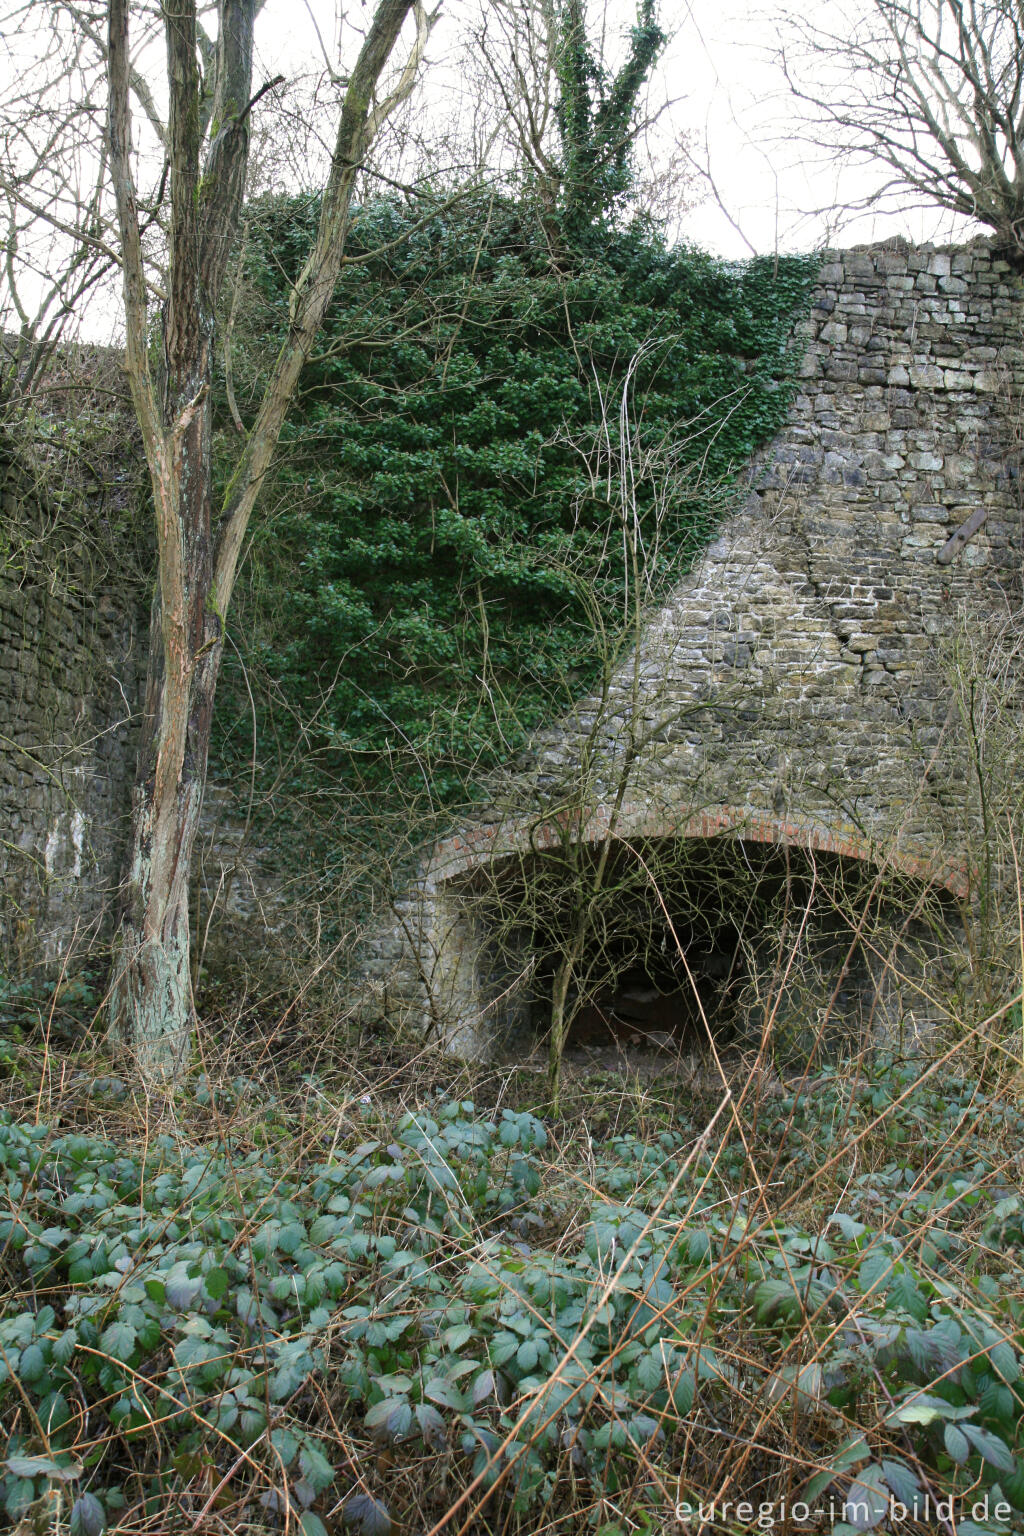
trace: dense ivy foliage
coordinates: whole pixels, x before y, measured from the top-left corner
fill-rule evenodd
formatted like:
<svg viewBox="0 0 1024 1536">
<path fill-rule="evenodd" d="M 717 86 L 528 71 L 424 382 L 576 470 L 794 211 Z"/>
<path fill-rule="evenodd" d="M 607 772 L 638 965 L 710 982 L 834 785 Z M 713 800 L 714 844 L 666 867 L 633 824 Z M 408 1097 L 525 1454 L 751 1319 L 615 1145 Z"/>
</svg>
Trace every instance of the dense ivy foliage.
<svg viewBox="0 0 1024 1536">
<path fill-rule="evenodd" d="M 746 1135 L 770 1188 L 780 1147 L 787 1188 L 821 1188 L 821 1166 L 835 1156 L 838 1206 L 802 1204 L 805 1216 L 765 1211 L 738 1134 L 702 1151 L 694 1125 L 611 1139 L 575 1166 L 549 1154 L 544 1126 L 527 1111 L 481 1116 L 471 1103 L 442 1101 L 381 1123 L 371 1113 L 318 1162 L 299 1167 L 286 1141 L 257 1150 L 224 1139 L 201 1148 L 160 1136 L 143 1149 L 0 1117 L 0 1268 L 10 1297 L 0 1329 L 0 1496 L 13 1523 L 54 1488 L 67 1489 L 72 1531 L 98 1533 L 110 1517 L 132 1531 L 197 1490 L 240 1517 L 320 1536 L 327 1512 L 378 1536 L 409 1517 L 418 1468 L 435 1455 L 449 1492 L 427 1477 L 435 1514 L 471 1474 L 500 1489 L 480 1530 L 585 1493 L 632 1491 L 634 1520 L 677 1482 L 683 1451 L 709 1439 L 713 1461 L 735 1409 L 754 1406 L 767 1453 L 772 1415 L 791 1434 L 796 1405 L 817 1424 L 814 1453 L 779 1463 L 792 1498 L 834 1505 L 840 1530 L 882 1526 L 891 1495 L 911 1512 L 929 1497 L 953 1498 L 960 1532 L 1002 1529 L 970 1518 L 980 1496 L 1022 1511 L 1023 1204 L 1004 1149 L 1019 1149 L 1024 1119 L 1015 1104 L 988 1098 L 976 1079 L 900 1066 L 766 1104 Z M 240 1082 L 220 1108 L 254 1090 Z M 927 1149 L 947 1146 L 941 1168 Z M 351 1454 L 368 1441 L 381 1455 Z"/>
<path fill-rule="evenodd" d="M 706 539 L 731 478 L 783 421 L 793 375 L 792 316 L 806 296 L 816 264 L 805 259 L 727 267 L 689 249 L 670 249 L 648 228 L 607 231 L 584 259 L 551 244 L 551 231 L 525 203 L 478 191 L 447 206 L 383 198 L 360 208 L 335 302 L 285 433 L 270 517 L 254 540 L 256 603 L 240 598 L 235 632 L 244 657 L 313 728 L 311 742 L 328 753 L 333 770 L 371 787 L 391 782 L 398 753 L 441 800 L 466 792 L 467 780 L 505 756 L 599 674 L 605 649 L 600 634 L 632 618 L 637 575 L 645 597 L 662 590 Z M 287 326 L 289 288 L 305 260 L 318 212 L 315 201 L 289 200 L 253 207 L 246 256 L 251 295 L 238 326 L 235 356 L 242 402 L 253 359 L 268 358 Z M 623 554 L 623 506 L 638 532 L 640 573 Z M 243 715 L 236 688 L 221 716 Z"/>
<path fill-rule="evenodd" d="M 566 0 L 557 10 L 559 34 L 555 57 L 559 88 L 556 110 L 561 150 L 559 199 L 562 224 L 575 242 L 589 245 L 595 232 L 603 234 L 632 183 L 633 144 L 638 122 L 637 100 L 668 37 L 658 25 L 656 0 L 639 0 L 635 24 L 630 31 L 627 56 L 615 74 L 609 72 L 600 51 L 588 37 L 583 0 Z"/>
</svg>

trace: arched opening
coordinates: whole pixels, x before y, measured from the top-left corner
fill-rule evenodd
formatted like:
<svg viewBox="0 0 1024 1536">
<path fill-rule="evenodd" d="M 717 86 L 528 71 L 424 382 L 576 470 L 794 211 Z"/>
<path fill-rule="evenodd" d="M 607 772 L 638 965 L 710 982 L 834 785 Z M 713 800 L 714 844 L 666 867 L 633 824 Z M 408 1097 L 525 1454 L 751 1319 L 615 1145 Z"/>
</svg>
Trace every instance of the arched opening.
<svg viewBox="0 0 1024 1536">
<path fill-rule="evenodd" d="M 604 855 L 602 844 L 566 844 L 498 858 L 461 881 L 462 900 L 471 904 L 480 940 L 477 967 L 490 1028 L 520 1051 L 540 1046 L 550 1027 L 554 999 L 567 953 L 573 957 L 566 1007 L 569 1053 L 667 1052 L 699 1055 L 712 1037 L 717 1048 L 748 1047 L 769 1034 L 776 1056 L 835 1048 L 934 1023 L 928 974 L 941 966 L 951 913 L 949 895 L 927 881 L 842 853 L 734 835 L 617 839 Z"/>
</svg>

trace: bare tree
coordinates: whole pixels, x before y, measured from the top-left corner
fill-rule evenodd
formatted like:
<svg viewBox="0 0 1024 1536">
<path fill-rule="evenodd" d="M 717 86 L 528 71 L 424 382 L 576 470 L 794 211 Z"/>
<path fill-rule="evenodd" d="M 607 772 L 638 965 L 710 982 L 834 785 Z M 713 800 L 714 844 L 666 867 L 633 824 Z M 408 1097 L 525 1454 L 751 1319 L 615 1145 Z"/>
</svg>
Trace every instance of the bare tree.
<svg viewBox="0 0 1024 1536">
<path fill-rule="evenodd" d="M 1024 13 L 1016 0 L 859 0 L 852 8 L 817 10 L 811 20 L 788 17 L 783 24 L 782 62 L 791 90 L 807 109 L 813 138 L 823 149 L 884 166 L 887 178 L 852 206 L 869 206 L 908 196 L 987 225 L 1007 249 L 1024 250 Z"/>
<path fill-rule="evenodd" d="M 52 347 L 66 331 L 83 299 L 117 263 L 108 219 L 107 167 L 102 138 L 102 71 L 91 39 L 60 6 L 42 7 L 29 1 L 4 7 L 0 60 L 3 132 L 0 136 L 0 219 L 3 225 L 3 279 L 0 283 L 0 327 L 18 343 L 6 346 L 0 386 L 7 399 L 27 395 Z"/>
<path fill-rule="evenodd" d="M 111 1024 L 135 1049 L 145 1076 L 174 1078 L 186 1060 L 193 1020 L 187 892 L 205 779 L 212 712 L 227 613 L 247 528 L 292 398 L 337 281 L 356 180 L 379 127 L 413 87 L 431 24 L 418 0 L 377 0 L 350 73 L 333 75 L 338 118 L 313 246 L 291 294 L 289 326 L 228 486 L 217 498 L 212 476 L 211 419 L 215 316 L 231 253 L 238 239 L 250 160 L 250 124 L 256 105 L 279 81 L 253 86 L 254 29 L 262 0 L 219 0 L 199 16 L 196 0 L 181 0 L 157 13 L 142 0 L 109 0 L 106 36 L 96 6 L 44 6 L 62 79 L 73 82 L 89 57 L 97 61 L 107 98 L 106 134 L 89 136 L 101 92 L 93 86 L 84 108 L 62 114 L 55 103 L 43 143 L 27 95 L 18 125 L 19 149 L 0 178 L 11 212 L 11 230 L 26 230 L 32 214 L 66 238 L 84 276 L 100 261 L 120 269 L 123 286 L 126 372 L 142 435 L 154 503 L 158 566 L 128 868 L 114 953 Z M 415 34 L 404 63 L 386 90 L 381 84 L 409 16 L 415 17 Z M 73 304 L 82 279 L 63 286 L 50 309 Z M 103 220 L 103 192 L 114 205 L 113 232 Z M 166 53 L 162 71 L 154 64 L 159 33 Z M 141 109 L 142 131 L 133 142 L 133 107 Z M 39 325 L 22 302 L 23 330 Z M 141 177 L 155 184 L 149 198 L 139 198 Z M 53 185 L 31 188 L 57 166 Z M 155 103 L 167 101 L 167 120 L 161 122 Z M 159 307 L 158 340 L 151 312 L 155 299 Z M 147 239 L 155 227 L 158 261 Z"/>
<path fill-rule="evenodd" d="M 113 1020 L 129 1030 L 149 1071 L 175 1071 L 180 1065 L 192 1018 L 187 889 L 204 784 L 214 692 L 223 647 L 224 623 L 248 524 L 287 412 L 338 278 L 354 185 L 367 149 L 382 121 L 412 86 L 430 27 L 416 0 L 379 0 L 342 97 L 336 137 L 313 247 L 291 293 L 289 330 L 274 365 L 260 407 L 214 521 L 210 446 L 214 311 L 239 225 L 245 188 L 252 93 L 253 28 L 259 0 L 220 0 L 215 76 L 208 129 L 204 134 L 200 108 L 203 94 L 194 0 L 184 0 L 165 14 L 170 112 L 167 133 L 170 197 L 168 292 L 162 315 L 162 367 L 156 376 L 148 345 L 149 326 L 130 147 L 127 0 L 111 0 L 109 33 L 110 145 L 124 276 L 128 374 L 146 448 L 156 512 L 160 583 L 154 606 L 144 731 L 133 811 L 132 857 L 117 948 Z M 376 91 L 407 17 L 416 10 L 416 41 L 391 93 L 377 100 Z"/>
<path fill-rule="evenodd" d="M 611 39 L 609 8 L 595 14 L 584 0 L 490 0 L 471 36 L 464 63 L 473 105 L 470 135 L 481 163 L 520 174 L 535 189 L 543 208 L 590 220 L 628 189 L 636 197 L 634 154 L 636 142 L 658 117 L 641 106 L 654 64 L 667 39 L 659 24 L 656 0 L 637 0 L 635 19 L 617 48 Z"/>
</svg>

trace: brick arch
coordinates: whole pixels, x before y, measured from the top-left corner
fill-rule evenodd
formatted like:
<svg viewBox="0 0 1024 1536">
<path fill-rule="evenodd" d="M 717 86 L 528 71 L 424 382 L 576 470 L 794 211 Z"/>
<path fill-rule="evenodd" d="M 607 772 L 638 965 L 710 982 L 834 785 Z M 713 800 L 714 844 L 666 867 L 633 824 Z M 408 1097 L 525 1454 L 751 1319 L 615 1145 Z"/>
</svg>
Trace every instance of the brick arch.
<svg viewBox="0 0 1024 1536">
<path fill-rule="evenodd" d="M 936 855 L 909 844 L 883 850 L 851 826 L 830 827 L 809 819 L 776 818 L 748 808 L 723 805 L 692 810 L 684 808 L 675 816 L 653 811 L 648 807 L 626 804 L 619 812 L 616 836 L 620 841 L 730 838 L 813 852 L 830 853 L 867 863 L 929 885 L 938 886 L 961 901 L 969 898 L 971 883 L 967 862 Z M 564 841 L 565 823 L 525 820 L 468 829 L 436 845 L 431 865 L 433 880 L 441 885 L 489 866 L 495 867 L 530 852 L 542 853 Z M 594 844 L 607 834 L 612 814 L 600 806 L 585 819 L 582 841 Z"/>
</svg>

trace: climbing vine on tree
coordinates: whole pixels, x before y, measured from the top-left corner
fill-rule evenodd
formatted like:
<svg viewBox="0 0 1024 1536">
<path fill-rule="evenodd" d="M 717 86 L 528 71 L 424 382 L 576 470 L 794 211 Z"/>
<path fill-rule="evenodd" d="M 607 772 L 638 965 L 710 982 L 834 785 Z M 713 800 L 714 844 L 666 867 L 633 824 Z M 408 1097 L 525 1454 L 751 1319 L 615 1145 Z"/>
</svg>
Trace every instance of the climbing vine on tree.
<svg viewBox="0 0 1024 1536">
<path fill-rule="evenodd" d="M 792 317 L 806 297 L 816 264 L 805 258 L 727 266 L 689 248 L 670 249 L 655 231 L 639 223 L 591 234 L 585 258 L 568 236 L 552 248 L 550 223 L 528 202 L 490 189 L 437 205 L 383 197 L 360 208 L 319 351 L 304 371 L 301 397 L 285 431 L 273 492 L 277 512 L 255 539 L 251 607 L 238 631 L 251 672 L 269 679 L 299 717 L 316 718 L 308 740 L 334 775 L 374 793 L 392 783 L 401 759 L 449 803 L 592 682 L 599 660 L 594 621 L 613 626 L 629 604 L 619 530 L 623 391 L 628 390 L 630 450 L 662 470 L 636 476 L 632 497 L 655 593 L 677 579 L 716 521 L 736 472 L 783 422 L 793 382 Z M 305 259 L 319 210 L 313 199 L 288 199 L 252 208 L 244 263 L 248 288 L 235 348 L 238 398 L 257 392 L 261 357 L 270 359 L 287 324 L 289 288 Z M 248 749 L 246 725 L 221 750 Z"/>
<path fill-rule="evenodd" d="M 585 242 L 596 226 L 599 230 L 617 210 L 632 181 L 632 148 L 639 125 L 637 101 L 667 37 L 658 24 L 655 0 L 640 0 L 635 27 L 630 30 L 627 57 L 618 70 L 611 74 L 587 33 L 584 0 L 565 0 L 559 11 L 555 66 L 559 85 L 557 117 L 561 150 L 561 209 L 563 226 L 569 238 Z"/>
</svg>

